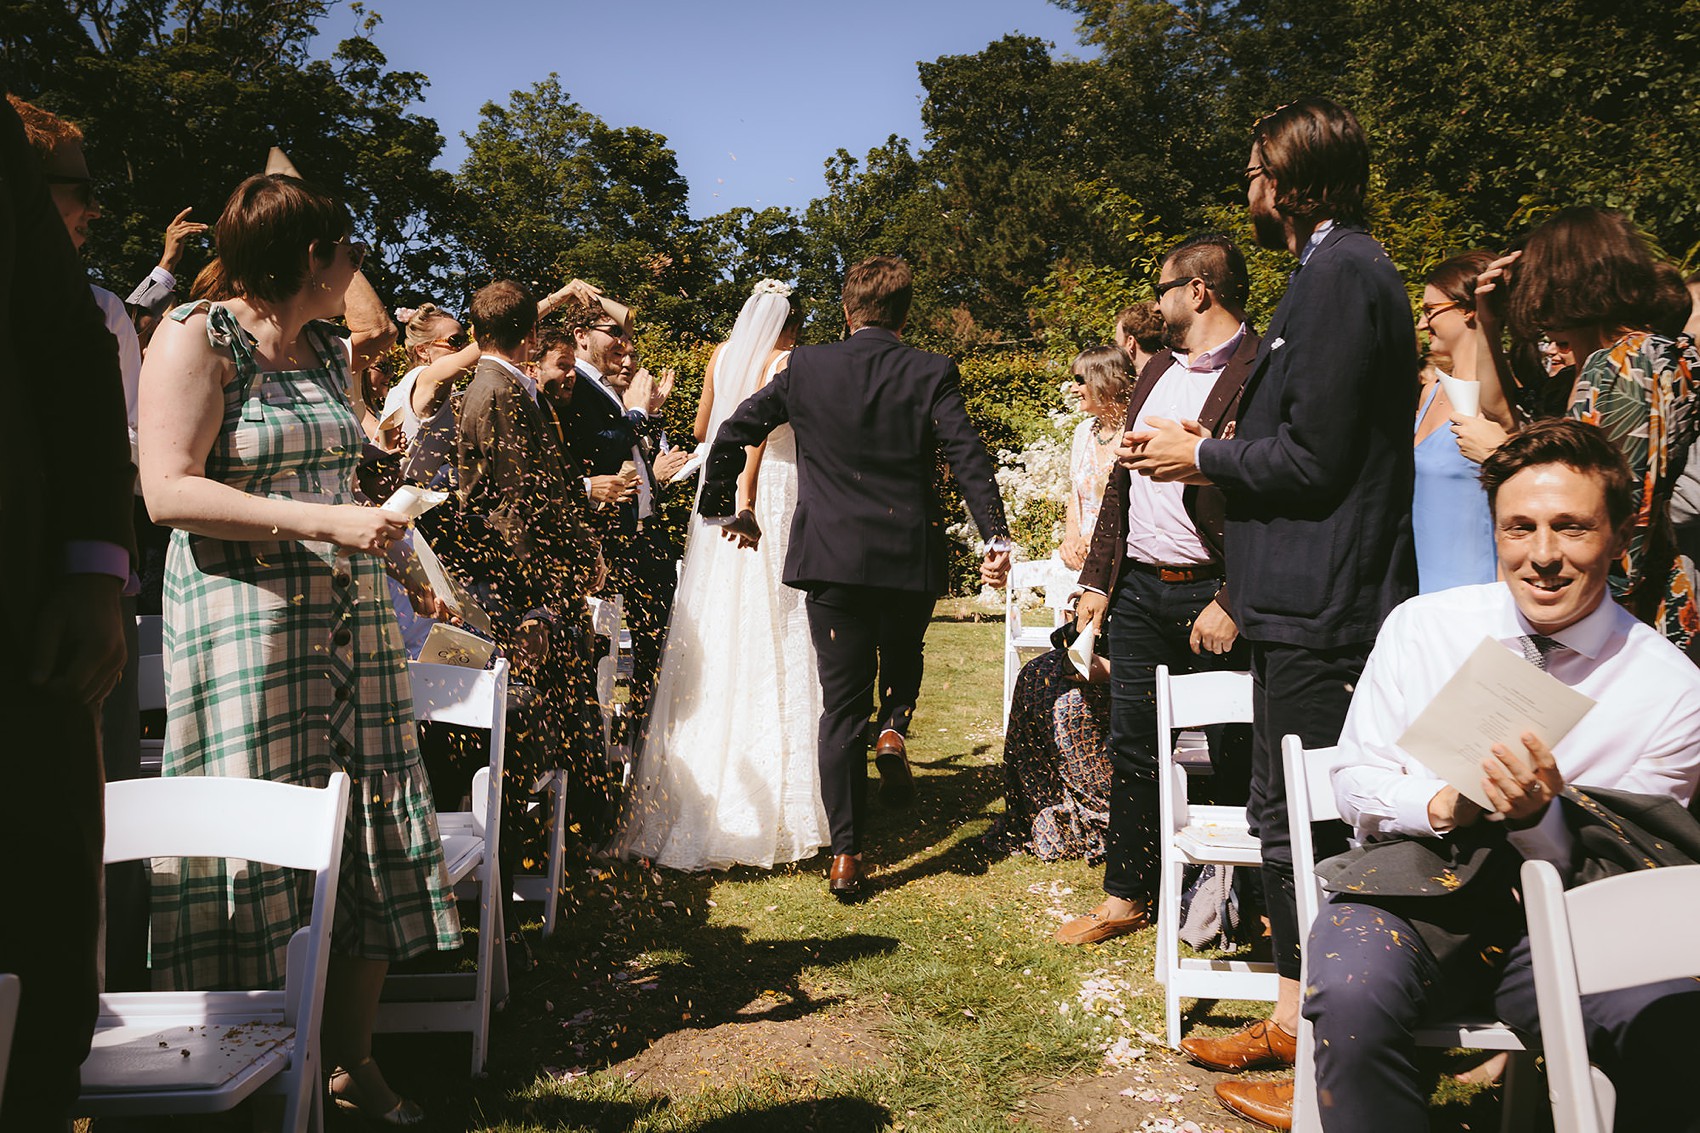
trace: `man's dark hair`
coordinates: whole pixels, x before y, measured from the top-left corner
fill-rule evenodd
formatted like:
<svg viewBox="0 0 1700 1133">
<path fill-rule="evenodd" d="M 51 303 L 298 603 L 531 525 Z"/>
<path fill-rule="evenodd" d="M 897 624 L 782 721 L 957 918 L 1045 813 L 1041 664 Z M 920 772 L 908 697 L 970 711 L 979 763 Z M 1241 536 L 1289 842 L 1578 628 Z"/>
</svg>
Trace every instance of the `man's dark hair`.
<svg viewBox="0 0 1700 1133">
<path fill-rule="evenodd" d="M 842 299 L 850 329 L 871 326 L 897 331 L 904 326 L 912 300 L 913 282 L 910 267 L 902 257 L 881 255 L 867 258 L 850 268 L 846 275 L 842 292 Z"/>
<path fill-rule="evenodd" d="M 516 280 L 504 279 L 488 284 L 473 296 L 469 309 L 469 314 L 479 339 L 500 351 L 510 353 L 518 349 L 535 326 L 537 317 L 536 301 L 526 287 Z"/>
<path fill-rule="evenodd" d="M 1518 337 L 1537 339 L 1546 332 L 1595 325 L 1603 326 L 1609 335 L 1620 329 L 1645 327 L 1658 286 L 1654 260 L 1646 239 L 1621 212 L 1590 206 L 1575 206 L 1564 209 L 1530 233 L 1513 272 L 1507 322 Z"/>
<path fill-rule="evenodd" d="M 1116 317 L 1117 341 L 1129 336 L 1133 337 L 1140 350 L 1147 355 L 1154 355 L 1163 348 L 1164 322 L 1151 302 L 1132 304 L 1121 310 Z"/>
<path fill-rule="evenodd" d="M 1672 339 L 1682 333 L 1693 311 L 1694 298 L 1680 269 L 1666 260 L 1655 263 L 1655 288 L 1645 317 L 1637 326 Z"/>
<path fill-rule="evenodd" d="M 540 333 L 534 356 L 534 361 L 541 361 L 552 351 L 560 349 L 570 358 L 576 353 L 576 341 L 571 329 L 558 325 Z"/>
<path fill-rule="evenodd" d="M 1537 421 L 1516 432 L 1484 460 L 1479 476 L 1487 494 L 1491 514 L 1497 519 L 1497 493 L 1500 487 L 1517 473 L 1539 465 L 1560 464 L 1599 480 L 1604 491 L 1609 520 L 1615 531 L 1630 520 L 1634 508 L 1631 473 L 1627 461 L 1617 446 L 1597 426 L 1567 418 Z"/>
<path fill-rule="evenodd" d="M 228 294 L 271 302 L 286 300 L 306 287 L 311 273 L 310 258 L 328 263 L 334 252 L 333 244 L 349 236 L 353 226 L 348 211 L 330 195 L 301 179 L 281 174 L 256 174 L 243 181 L 231 195 L 215 227 L 218 254 Z"/>
<path fill-rule="evenodd" d="M 1303 220 L 1331 218 L 1346 224 L 1362 225 L 1366 218 L 1365 200 L 1370 168 L 1367 138 L 1352 111 L 1326 98 L 1308 97 L 1279 108 L 1257 121 L 1252 133 L 1264 174 L 1273 178 L 1276 188 L 1276 209 L 1283 214 Z"/>
<path fill-rule="evenodd" d="M 1201 233 L 1189 237 L 1169 252 L 1163 262 L 1174 267 L 1181 278 L 1202 278 L 1226 308 L 1237 313 L 1243 311 L 1249 287 L 1249 280 L 1245 257 L 1227 236 L 1217 233 Z"/>
</svg>

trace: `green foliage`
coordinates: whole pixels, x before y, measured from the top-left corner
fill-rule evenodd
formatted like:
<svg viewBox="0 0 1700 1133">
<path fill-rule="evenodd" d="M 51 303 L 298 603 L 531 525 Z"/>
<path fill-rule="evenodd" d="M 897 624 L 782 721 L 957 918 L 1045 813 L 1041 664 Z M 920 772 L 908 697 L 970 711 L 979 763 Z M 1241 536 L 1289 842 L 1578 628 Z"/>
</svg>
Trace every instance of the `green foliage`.
<svg viewBox="0 0 1700 1133">
<path fill-rule="evenodd" d="M 430 168 L 443 143 L 434 121 L 408 112 L 428 83 L 421 73 L 391 71 L 370 37 L 379 17 L 355 4 L 359 33 L 338 43 L 329 60 L 312 60 L 306 52 L 328 8 L 321 0 L 225 0 L 215 5 L 183 0 L 124 3 L 108 0 L 0 0 L 0 60 L 14 92 L 80 125 L 105 216 L 93 226 L 85 253 L 94 274 L 122 292 L 159 259 L 166 224 L 184 207 L 194 206 L 193 218 L 212 223 L 237 182 L 263 169 L 268 146 L 280 145 L 307 176 L 339 194 L 355 213 L 357 233 L 375 248 L 366 270 L 384 295 L 435 278 L 446 266 L 441 240 L 431 238 L 448 200 L 448 176 Z M 178 270 L 187 280 L 210 252 L 191 248 Z"/>
</svg>

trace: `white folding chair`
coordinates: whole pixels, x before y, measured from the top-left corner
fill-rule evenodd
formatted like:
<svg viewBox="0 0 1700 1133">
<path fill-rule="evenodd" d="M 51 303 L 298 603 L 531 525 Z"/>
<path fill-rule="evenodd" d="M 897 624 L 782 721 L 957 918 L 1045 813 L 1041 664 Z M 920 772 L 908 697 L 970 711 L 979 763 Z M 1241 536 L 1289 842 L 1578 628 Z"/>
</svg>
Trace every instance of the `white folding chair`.
<svg viewBox="0 0 1700 1133">
<path fill-rule="evenodd" d="M 1295 869 L 1298 921 L 1301 937 L 1306 937 L 1326 898 L 1315 872 L 1316 858 L 1311 823 L 1340 818 L 1331 772 L 1344 761 L 1339 748 L 1304 749 L 1298 736 L 1287 735 L 1282 744 L 1289 821 Z M 1531 1086 L 1536 1074 L 1535 1059 L 1540 1047 L 1503 1023 L 1485 1015 L 1444 1020 L 1426 1020 L 1414 1030 L 1416 1045 L 1442 1049 L 1461 1048 L 1510 1052 L 1504 1080 L 1501 1133 L 1522 1133 L 1531 1127 L 1539 1096 Z M 1292 1129 L 1300 1133 L 1318 1133 L 1322 1129 L 1315 1080 L 1315 1041 L 1312 1025 L 1301 1015 L 1300 1021 Z M 1303 950 L 1301 984 L 1308 984 L 1309 949 Z"/>
<path fill-rule="evenodd" d="M 1256 869 L 1261 862 L 1259 841 L 1249 833 L 1245 808 L 1232 806 L 1193 806 L 1188 801 L 1187 769 L 1175 759 L 1175 731 L 1217 724 L 1252 722 L 1252 679 L 1247 672 L 1212 672 L 1172 676 L 1166 665 L 1156 669 L 1157 738 L 1162 865 L 1155 978 L 1164 985 L 1168 1043 L 1177 1049 L 1180 1041 L 1180 998 L 1275 1001 L 1278 985 L 1273 963 L 1180 956 L 1179 924 L 1183 869 L 1188 865 L 1210 864 Z"/>
<path fill-rule="evenodd" d="M 1581 996 L 1674 979 L 1700 977 L 1700 952 L 1693 944 L 1700 936 L 1700 865 L 1652 869 L 1623 874 L 1565 891 L 1557 870 L 1547 861 L 1533 860 L 1524 862 L 1521 873 L 1547 1077 L 1556 1133 L 1613 1133 L 1616 1092 L 1611 1080 L 1590 1063 L 1580 1003 Z M 1626 944 L 1625 925 L 1636 925 L 1634 946 Z"/>
<path fill-rule="evenodd" d="M 6 1074 L 15 1028 L 21 984 L 18 976 L 10 974 L 0 974 L 0 1102 L 3 1102 Z"/>
<path fill-rule="evenodd" d="M 489 671 L 420 662 L 410 663 L 416 719 L 489 730 L 489 764 L 474 773 L 469 811 L 437 813 L 447 874 L 458 897 L 479 899 L 479 922 L 476 971 L 470 973 L 391 974 L 386 981 L 375 1029 L 382 1032 L 467 1033 L 472 1036 L 472 1074 L 482 1075 L 486 1063 L 490 1013 L 505 1003 L 508 987 L 499 857 L 509 664 L 499 657 Z"/>
<path fill-rule="evenodd" d="M 230 858 L 313 872 L 314 880 L 310 922 L 293 935 L 287 948 L 285 986 L 281 991 L 103 993 L 92 1050 L 81 1071 L 82 1092 L 72 1115 L 92 1117 L 137 1116 L 224 1112 L 260 1091 L 284 1096 L 284 1131 L 322 1130 L 324 1079 L 319 1047 L 329 943 L 348 809 L 349 779 L 338 771 L 321 790 L 261 780 L 199 776 L 119 781 L 106 786 L 106 863 L 157 857 Z"/>
<path fill-rule="evenodd" d="M 158 615 L 142 615 L 137 617 L 138 641 L 138 707 L 140 711 L 163 711 L 166 706 L 164 681 L 163 632 L 163 618 Z M 160 774 L 163 758 L 163 737 L 140 740 L 140 765 L 143 776 L 156 776 Z"/>
<path fill-rule="evenodd" d="M 1017 676 L 1023 664 L 1022 652 L 1042 652 L 1051 649 L 1051 633 L 1067 619 L 1066 600 L 1073 587 L 1073 574 L 1065 571 L 1055 559 L 1020 561 L 1012 566 L 1005 592 L 1004 677 L 1003 718 L 1006 731 Z M 1023 623 L 1020 597 L 1027 590 L 1041 590 L 1053 615 L 1051 626 L 1028 626 Z"/>
</svg>

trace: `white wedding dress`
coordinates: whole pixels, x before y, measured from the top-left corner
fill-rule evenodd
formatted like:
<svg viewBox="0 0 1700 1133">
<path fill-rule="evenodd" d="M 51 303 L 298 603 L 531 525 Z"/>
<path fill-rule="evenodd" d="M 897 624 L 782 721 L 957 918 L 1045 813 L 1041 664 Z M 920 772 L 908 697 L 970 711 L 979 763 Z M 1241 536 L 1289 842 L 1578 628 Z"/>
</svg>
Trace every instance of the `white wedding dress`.
<svg viewBox="0 0 1700 1133">
<path fill-rule="evenodd" d="M 781 577 L 797 495 L 796 446 L 788 424 L 770 434 L 760 466 L 754 511 L 763 534 L 757 550 L 743 549 L 693 515 L 646 739 L 638 759 L 624 826 L 615 846 L 619 855 L 690 871 L 748 865 L 765 867 L 810 857 L 830 841 L 819 785 L 817 738 L 822 700 L 802 592 L 782 584 Z M 783 359 L 766 368 L 769 380 Z"/>
</svg>

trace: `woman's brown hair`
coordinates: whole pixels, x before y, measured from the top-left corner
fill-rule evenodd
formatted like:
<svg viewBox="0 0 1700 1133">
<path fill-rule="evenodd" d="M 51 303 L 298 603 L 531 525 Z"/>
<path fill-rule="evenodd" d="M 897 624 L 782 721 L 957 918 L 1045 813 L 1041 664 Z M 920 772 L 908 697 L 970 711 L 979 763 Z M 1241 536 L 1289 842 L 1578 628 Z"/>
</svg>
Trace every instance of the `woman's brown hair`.
<svg viewBox="0 0 1700 1133">
<path fill-rule="evenodd" d="M 231 195 L 215 227 L 219 257 L 231 294 L 275 303 L 297 295 L 307 284 L 312 272 L 310 257 L 327 263 L 332 253 L 331 245 L 348 237 L 353 227 L 347 210 L 331 196 L 301 179 L 281 174 L 258 174 L 245 179 Z"/>
<path fill-rule="evenodd" d="M 1071 374 L 1089 390 L 1101 405 L 1125 405 L 1129 396 L 1128 374 L 1133 364 L 1125 349 L 1114 345 L 1098 345 L 1083 350 L 1076 358 L 1071 367 Z"/>
<path fill-rule="evenodd" d="M 1473 312 L 1476 306 L 1476 279 L 1496 258 L 1493 252 L 1485 250 L 1471 250 L 1450 257 L 1429 271 L 1424 278 L 1425 285 L 1434 287 L 1462 308 Z"/>
<path fill-rule="evenodd" d="M 1591 206 L 1575 206 L 1562 210 L 1529 234 L 1521 259 L 1515 266 L 1507 320 L 1514 335 L 1534 341 L 1548 331 L 1598 325 L 1610 331 L 1643 326 L 1657 290 L 1654 260 L 1645 236 L 1620 212 Z"/>
</svg>

